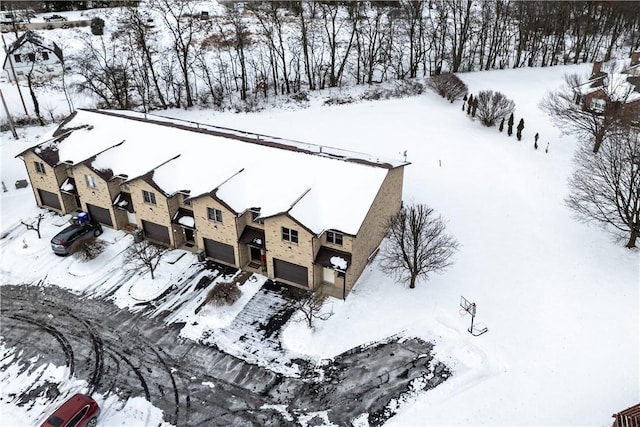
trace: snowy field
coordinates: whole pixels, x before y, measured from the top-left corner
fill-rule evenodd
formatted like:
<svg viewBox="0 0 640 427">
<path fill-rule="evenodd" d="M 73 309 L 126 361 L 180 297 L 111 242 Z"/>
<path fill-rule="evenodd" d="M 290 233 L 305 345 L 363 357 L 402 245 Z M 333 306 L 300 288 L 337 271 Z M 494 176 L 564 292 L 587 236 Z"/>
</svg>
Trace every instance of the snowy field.
<svg viewBox="0 0 640 427">
<path fill-rule="evenodd" d="M 438 425 L 610 425 L 612 414 L 639 402 L 639 251 L 631 251 L 602 229 L 577 222 L 564 203 L 576 140 L 561 135 L 537 107 L 546 92 L 562 84 L 564 72 L 589 72 L 589 65 L 482 72 L 460 75 L 473 93 L 485 89 L 499 90 L 516 102 L 515 120 L 526 120 L 521 143 L 494 128 L 486 129 L 462 112 L 460 102 L 451 104 L 430 92 L 409 99 L 369 102 L 330 107 L 320 106 L 321 99 L 314 99 L 309 108 L 291 111 L 274 109 L 254 114 L 219 113 L 208 110 L 172 110 L 164 115 L 400 159 L 405 149 L 411 165 L 406 168 L 403 200 L 429 204 L 448 220 L 448 229 L 462 244 L 453 267 L 412 290 L 382 275 L 375 262 L 367 268 L 347 301 L 330 300 L 333 316 L 310 331 L 300 322 L 291 322 L 284 332 L 284 343 L 291 351 L 315 358 L 329 358 L 358 345 L 400 333 L 434 342 L 438 358 L 452 368 L 454 375 L 444 383 L 404 404 L 388 426 Z M 76 264 L 70 259 L 59 260 L 48 252 L 48 241 L 56 226 L 51 218 L 40 242 L 32 231 L 22 231 L 28 247 L 19 239 L 0 246 L 2 283 L 37 281 L 50 271 L 47 281 L 80 291 L 93 288 L 105 272 L 104 265 L 79 273 L 74 280 L 66 280 Z M 2 179 L 10 191 L 2 193 L 1 233 L 22 227 L 18 221 L 37 215 L 31 189 L 14 190 L 13 181 L 27 177 L 21 161 L 13 157 L 33 143 L 46 129 L 21 129 L 21 140 L 15 141 L 8 132 L 2 135 Z M 2 384 L 15 384 L 0 391 L 0 425 L 36 424 L 44 408 L 35 406 L 31 411 L 11 405 L 8 397 L 23 380 L 6 371 L 0 372 Z M 468 334 L 469 318 L 458 315 L 461 294 L 478 305 L 477 321 L 488 327 L 489 332 L 477 338 Z M 97 425 L 130 425 L 136 415 L 123 416 L 134 404 L 152 414 L 143 402 L 122 403 Z M 185 265 L 177 263 L 160 272 L 167 281 L 184 273 Z M 113 248 L 126 245 L 129 238 L 118 232 L 107 232 Z M 49 376 L 63 378 L 58 367 L 43 367 Z M 540 133 L 540 149 L 534 151 L 533 134 Z M 229 313 L 225 313 L 223 323 L 229 323 Z M 210 320 L 212 329 L 221 322 Z"/>
</svg>

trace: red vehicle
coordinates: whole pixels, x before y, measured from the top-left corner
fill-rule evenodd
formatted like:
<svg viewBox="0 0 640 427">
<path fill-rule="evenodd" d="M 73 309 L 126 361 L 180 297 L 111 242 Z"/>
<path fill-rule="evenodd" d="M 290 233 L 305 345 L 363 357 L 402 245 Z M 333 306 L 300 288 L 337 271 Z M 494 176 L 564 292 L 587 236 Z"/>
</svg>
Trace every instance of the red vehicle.
<svg viewBox="0 0 640 427">
<path fill-rule="evenodd" d="M 96 401 L 89 396 L 82 394 L 75 394 L 54 412 L 42 425 L 42 427 L 95 427 L 100 410 L 99 406 Z"/>
</svg>

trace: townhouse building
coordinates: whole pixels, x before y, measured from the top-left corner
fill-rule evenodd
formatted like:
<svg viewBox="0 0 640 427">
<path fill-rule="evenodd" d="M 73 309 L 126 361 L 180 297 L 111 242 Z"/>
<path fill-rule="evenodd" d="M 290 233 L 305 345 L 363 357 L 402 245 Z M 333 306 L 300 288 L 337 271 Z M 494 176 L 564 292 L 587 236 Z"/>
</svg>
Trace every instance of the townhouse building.
<svg viewBox="0 0 640 427">
<path fill-rule="evenodd" d="M 19 155 L 24 161 L 38 206 L 66 214 L 82 210 L 89 212 L 92 219 L 115 229 L 140 229 L 146 239 L 171 248 L 182 248 L 195 251 L 220 264 L 257 271 L 283 283 L 343 298 L 349 293 L 385 236 L 385 221 L 401 208 L 405 161 L 375 158 L 370 155 L 224 128 L 126 111 L 80 110 L 71 115 L 53 132 Z"/>
</svg>

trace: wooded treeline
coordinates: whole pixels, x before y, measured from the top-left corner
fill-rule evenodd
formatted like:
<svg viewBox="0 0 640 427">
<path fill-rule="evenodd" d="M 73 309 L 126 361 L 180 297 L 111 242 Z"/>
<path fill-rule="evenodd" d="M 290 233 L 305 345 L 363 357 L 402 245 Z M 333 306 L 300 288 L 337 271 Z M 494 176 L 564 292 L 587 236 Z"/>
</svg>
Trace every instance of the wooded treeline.
<svg viewBox="0 0 640 427">
<path fill-rule="evenodd" d="M 421 78 L 446 71 L 457 72 L 531 66 L 544 66 L 588 62 L 629 54 L 640 47 L 640 15 L 635 2 L 465 0 L 319 1 L 276 1 L 222 2 L 208 13 L 203 13 L 203 3 L 177 0 L 151 0 L 139 6 L 121 9 L 120 16 L 108 23 L 103 36 L 84 37 L 82 51 L 71 59 L 74 64 L 70 69 L 84 77 L 78 87 L 99 97 L 104 107 L 151 109 L 200 104 L 220 108 L 240 105 L 251 106 L 265 98 L 346 85 L 367 84 L 397 79 Z"/>
</svg>

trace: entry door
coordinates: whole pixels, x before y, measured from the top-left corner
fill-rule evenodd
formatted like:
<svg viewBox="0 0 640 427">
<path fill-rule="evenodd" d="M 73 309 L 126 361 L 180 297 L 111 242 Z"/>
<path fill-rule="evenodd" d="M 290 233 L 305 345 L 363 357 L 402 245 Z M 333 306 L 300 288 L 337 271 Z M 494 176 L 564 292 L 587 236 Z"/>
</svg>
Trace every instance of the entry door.
<svg viewBox="0 0 640 427">
<path fill-rule="evenodd" d="M 261 253 L 260 248 L 249 246 L 250 250 L 251 260 L 256 261 L 261 261 Z"/>
<path fill-rule="evenodd" d="M 323 281 L 329 283 L 334 284 L 335 282 L 335 272 L 333 269 L 324 267 L 326 268 L 323 268 Z"/>
<path fill-rule="evenodd" d="M 182 228 L 184 229 L 185 239 L 188 243 L 194 243 L 195 241 L 194 230 L 189 228 Z"/>
</svg>

